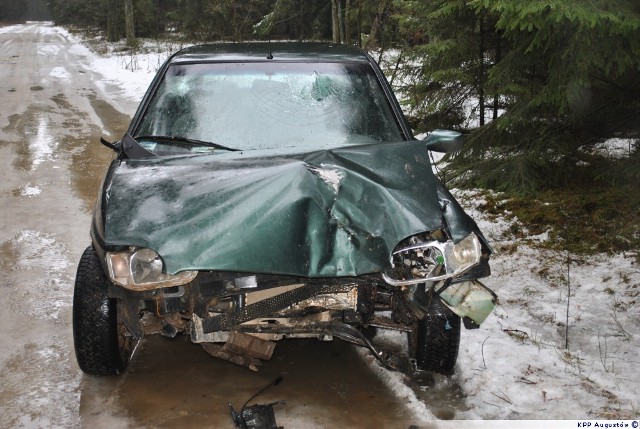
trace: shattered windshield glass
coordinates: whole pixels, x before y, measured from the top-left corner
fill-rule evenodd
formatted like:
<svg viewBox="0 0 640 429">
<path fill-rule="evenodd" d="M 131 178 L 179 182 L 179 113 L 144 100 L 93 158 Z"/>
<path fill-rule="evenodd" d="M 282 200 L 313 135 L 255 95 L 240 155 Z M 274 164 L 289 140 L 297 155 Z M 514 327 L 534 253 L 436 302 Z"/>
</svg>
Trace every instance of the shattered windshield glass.
<svg viewBox="0 0 640 429">
<path fill-rule="evenodd" d="M 281 148 L 321 149 L 353 144 L 361 144 L 404 140 L 402 134 L 383 91 L 371 67 L 365 63 L 317 63 L 256 62 L 252 63 L 216 63 L 171 65 L 148 106 L 135 135 L 140 136 L 170 136 L 205 141 L 243 150 Z"/>
</svg>

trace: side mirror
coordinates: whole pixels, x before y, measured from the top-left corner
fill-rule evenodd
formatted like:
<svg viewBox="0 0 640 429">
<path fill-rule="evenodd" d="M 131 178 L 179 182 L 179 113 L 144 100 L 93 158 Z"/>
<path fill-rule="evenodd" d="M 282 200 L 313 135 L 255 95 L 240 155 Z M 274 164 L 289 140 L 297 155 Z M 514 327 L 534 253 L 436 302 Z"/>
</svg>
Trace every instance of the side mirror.
<svg viewBox="0 0 640 429">
<path fill-rule="evenodd" d="M 119 153 L 121 149 L 121 146 L 120 142 L 112 143 L 108 141 L 102 137 L 100 137 L 100 143 L 117 153 Z"/>
<path fill-rule="evenodd" d="M 427 149 L 431 151 L 443 153 L 451 153 L 460 151 L 464 144 L 464 138 L 462 134 L 456 131 L 444 130 L 435 130 L 422 140 L 426 145 Z"/>
</svg>

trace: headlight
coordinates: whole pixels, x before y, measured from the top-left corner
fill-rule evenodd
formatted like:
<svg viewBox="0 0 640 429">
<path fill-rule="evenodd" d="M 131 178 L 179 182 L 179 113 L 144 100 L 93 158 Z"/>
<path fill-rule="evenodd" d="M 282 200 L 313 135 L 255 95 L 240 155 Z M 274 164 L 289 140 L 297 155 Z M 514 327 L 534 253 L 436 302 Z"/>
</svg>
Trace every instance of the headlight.
<svg viewBox="0 0 640 429">
<path fill-rule="evenodd" d="M 481 253 L 481 246 L 478 237 L 473 233 L 472 233 L 456 244 L 449 242 L 445 249 L 445 264 L 447 268 L 447 273 L 451 272 L 453 277 L 454 276 L 461 273 L 476 265 L 480 261 Z"/>
<path fill-rule="evenodd" d="M 449 240 L 445 242 L 433 241 L 415 244 L 398 249 L 393 252 L 391 260 L 392 269 L 382 275 L 387 283 L 395 286 L 415 284 L 427 281 L 437 281 L 459 276 L 479 263 L 481 255 L 481 245 L 476 233 L 472 233 L 456 244 Z"/>
<path fill-rule="evenodd" d="M 174 275 L 163 273 L 163 262 L 157 253 L 151 249 L 131 247 L 128 251 L 122 252 L 107 252 L 106 259 L 110 278 L 116 283 L 128 289 L 139 291 L 140 290 L 149 290 L 158 288 L 182 285 L 191 282 L 196 276 L 198 271 L 185 271 Z"/>
</svg>

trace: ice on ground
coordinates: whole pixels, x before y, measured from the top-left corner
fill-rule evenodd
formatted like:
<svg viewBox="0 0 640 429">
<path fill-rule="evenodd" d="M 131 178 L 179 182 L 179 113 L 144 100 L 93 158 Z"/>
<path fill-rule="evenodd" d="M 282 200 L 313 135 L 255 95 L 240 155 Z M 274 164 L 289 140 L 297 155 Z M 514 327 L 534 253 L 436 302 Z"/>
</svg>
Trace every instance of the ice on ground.
<svg viewBox="0 0 640 429">
<path fill-rule="evenodd" d="M 63 67 L 54 67 L 50 73 L 51 78 L 52 77 L 57 78 L 65 80 L 70 80 L 71 76 L 67 70 Z"/>
<path fill-rule="evenodd" d="M 29 197 L 40 195 L 42 191 L 40 187 L 38 186 L 32 186 L 28 183 L 25 187 L 20 190 L 20 196 Z"/>
</svg>

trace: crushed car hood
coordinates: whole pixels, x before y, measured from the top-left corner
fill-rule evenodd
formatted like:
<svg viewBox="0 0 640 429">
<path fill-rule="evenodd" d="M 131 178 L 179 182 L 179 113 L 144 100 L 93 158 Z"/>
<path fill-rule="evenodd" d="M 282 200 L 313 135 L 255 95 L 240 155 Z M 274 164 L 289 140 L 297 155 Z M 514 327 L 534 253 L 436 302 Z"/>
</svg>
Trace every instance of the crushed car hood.
<svg viewBox="0 0 640 429">
<path fill-rule="evenodd" d="M 341 277 L 380 272 L 390 268 L 390 253 L 401 239 L 425 231 L 446 227 L 456 242 L 473 231 L 480 235 L 476 225 L 464 212 L 432 172 L 424 142 L 406 141 L 299 153 L 258 156 L 251 152 L 137 159 L 114 161 L 104 184 L 102 200 L 103 238 L 106 246 L 138 246 L 154 249 L 163 259 L 168 273 L 186 270 L 214 270 L 316 277 Z"/>
</svg>

